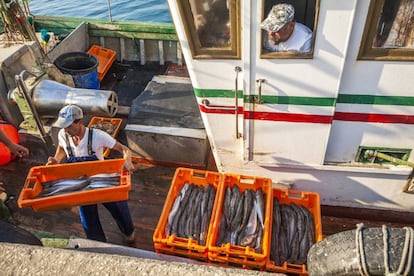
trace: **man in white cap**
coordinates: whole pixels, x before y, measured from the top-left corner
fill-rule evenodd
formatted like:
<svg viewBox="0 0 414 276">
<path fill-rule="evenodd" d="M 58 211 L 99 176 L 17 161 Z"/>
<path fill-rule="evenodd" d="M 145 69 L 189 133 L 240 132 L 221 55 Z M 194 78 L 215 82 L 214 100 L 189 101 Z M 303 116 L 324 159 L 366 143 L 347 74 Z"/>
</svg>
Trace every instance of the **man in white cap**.
<svg viewBox="0 0 414 276">
<path fill-rule="evenodd" d="M 103 160 L 104 158 L 103 153 L 105 148 L 110 148 L 122 153 L 125 160 L 124 169 L 129 171 L 133 171 L 134 167 L 132 163 L 130 150 L 125 146 L 120 143 L 107 133 L 99 129 L 93 129 L 85 127 L 83 123 L 83 112 L 81 108 L 75 105 L 67 105 L 60 110 L 57 121 L 52 126 L 61 128 L 58 134 L 58 146 L 54 156 L 48 158 L 47 165 L 56 164 L 63 162 L 69 163 L 90 161 Z M 116 221 L 119 228 L 124 235 L 124 241 L 130 243 L 134 241 L 135 237 L 135 233 L 127 201 L 102 203 Z M 82 224 L 85 232 L 88 239 L 96 240 L 106 242 L 106 238 L 101 225 L 98 213 L 97 204 L 78 207 Z"/>
<path fill-rule="evenodd" d="M 290 51 L 305 53 L 311 51 L 312 35 L 312 31 L 306 26 L 298 22 L 294 22 L 294 15 L 295 11 L 293 6 L 289 4 L 284 3 L 280 4 L 274 5 L 270 11 L 267 18 L 260 25 L 262 29 L 266 31 L 264 34 L 263 45 L 266 50 L 273 52 L 277 51 L 281 52 Z"/>
</svg>

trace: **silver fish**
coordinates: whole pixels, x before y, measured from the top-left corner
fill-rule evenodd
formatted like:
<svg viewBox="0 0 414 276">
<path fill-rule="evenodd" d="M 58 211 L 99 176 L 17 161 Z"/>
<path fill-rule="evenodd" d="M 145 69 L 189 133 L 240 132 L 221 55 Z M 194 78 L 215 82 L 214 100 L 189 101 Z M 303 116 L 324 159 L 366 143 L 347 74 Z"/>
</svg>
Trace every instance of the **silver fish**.
<svg viewBox="0 0 414 276">
<path fill-rule="evenodd" d="M 261 188 L 258 188 L 258 189 L 255 194 L 255 198 L 256 200 L 254 201 L 257 206 L 256 208 L 259 221 L 263 229 L 264 227 L 264 214 L 265 202 L 263 192 Z"/>
<path fill-rule="evenodd" d="M 217 238 L 216 242 L 216 246 L 220 246 L 224 241 L 226 233 L 227 224 L 226 219 L 224 215 L 222 215 L 220 221 Z"/>
<path fill-rule="evenodd" d="M 230 229 L 233 233 L 234 232 L 239 228 L 242 221 L 243 215 L 243 211 L 245 194 L 244 192 L 237 203 L 237 207 L 234 214 L 231 222 Z"/>
<path fill-rule="evenodd" d="M 208 232 L 209 224 L 211 219 L 213 206 L 214 204 L 216 192 L 215 188 L 211 185 L 208 185 L 206 189 L 206 193 L 208 193 L 207 206 L 205 211 L 201 214 L 202 218 L 200 230 L 200 243 L 201 245 L 205 245 Z M 223 215 L 222 217 L 225 219 Z"/>
<path fill-rule="evenodd" d="M 250 242 L 254 239 L 255 239 L 257 231 L 258 224 L 257 211 L 255 205 L 251 210 L 248 222 L 243 232 L 243 236 L 241 240 L 240 241 L 240 245 L 245 246 L 252 243 Z"/>
<path fill-rule="evenodd" d="M 89 181 L 87 177 L 79 177 L 81 178 L 71 179 L 61 179 L 43 183 L 43 187 L 44 187 L 41 193 L 38 197 L 45 197 L 63 194 L 67 193 L 81 190 L 89 184 Z"/>
<path fill-rule="evenodd" d="M 167 223 L 165 229 L 165 235 L 168 236 L 170 235 L 171 231 L 171 226 L 174 218 L 177 213 L 181 202 L 184 196 L 184 195 L 188 189 L 189 185 L 188 183 L 185 183 L 183 187 L 181 188 L 180 192 L 177 196 L 174 202 L 168 217 Z"/>
<path fill-rule="evenodd" d="M 229 214 L 230 215 L 229 220 L 229 224 L 227 225 L 231 225 L 233 220 L 234 215 L 235 216 L 238 204 L 240 200 L 241 194 L 239 189 L 237 185 L 233 185 L 232 190 L 230 203 Z"/>
<path fill-rule="evenodd" d="M 256 242 L 255 248 L 255 252 L 257 253 L 261 253 L 262 251 L 262 247 L 263 233 L 263 229 L 259 224 L 258 230 Z"/>
<path fill-rule="evenodd" d="M 253 208 L 254 194 L 253 190 L 250 189 L 246 189 L 244 192 L 244 202 L 243 217 L 240 226 L 240 230 L 244 229 L 246 226 L 247 225 L 251 210 Z"/>
<path fill-rule="evenodd" d="M 229 187 L 231 186 L 227 186 L 226 190 L 224 203 L 223 206 L 223 213 L 226 220 L 226 224 L 230 226 L 232 214 L 231 213 L 231 209 L 230 204 L 231 206 L 232 193 L 232 189 Z"/>
<path fill-rule="evenodd" d="M 86 187 L 81 190 L 89 190 L 101 188 L 104 188 L 118 186 L 120 185 L 120 182 L 118 181 L 100 181 L 102 182 L 97 181 L 95 182 L 89 183 Z"/>
<path fill-rule="evenodd" d="M 187 189 L 180 204 L 179 210 L 177 212 L 172 221 L 171 228 L 171 235 L 175 235 L 178 236 L 179 229 L 181 218 L 186 209 L 187 208 L 185 208 L 188 202 L 191 195 L 192 191 L 195 187 L 195 186 L 191 184 Z"/>
<path fill-rule="evenodd" d="M 279 245 L 280 247 L 279 241 L 280 237 L 281 219 L 279 203 L 277 198 L 274 198 L 273 203 L 273 212 L 272 227 L 271 250 L 270 252 L 271 256 L 270 256 L 277 266 L 281 266 L 279 251 Z"/>
</svg>

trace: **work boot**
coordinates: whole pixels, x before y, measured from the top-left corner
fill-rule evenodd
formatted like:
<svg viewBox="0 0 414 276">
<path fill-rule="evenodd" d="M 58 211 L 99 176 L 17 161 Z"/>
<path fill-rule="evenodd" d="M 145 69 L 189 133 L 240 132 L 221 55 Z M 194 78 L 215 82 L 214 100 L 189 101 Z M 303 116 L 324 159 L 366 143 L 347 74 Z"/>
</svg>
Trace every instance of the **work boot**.
<svg viewBox="0 0 414 276">
<path fill-rule="evenodd" d="M 133 230 L 133 232 L 129 235 L 124 235 L 123 241 L 126 243 L 131 244 L 135 242 L 135 230 Z"/>
<path fill-rule="evenodd" d="M 0 195 L 0 219 L 1 221 L 12 222 L 12 217 L 8 207 L 6 206 L 5 201 L 7 200 L 7 196 L 6 192 L 1 192 Z"/>
</svg>

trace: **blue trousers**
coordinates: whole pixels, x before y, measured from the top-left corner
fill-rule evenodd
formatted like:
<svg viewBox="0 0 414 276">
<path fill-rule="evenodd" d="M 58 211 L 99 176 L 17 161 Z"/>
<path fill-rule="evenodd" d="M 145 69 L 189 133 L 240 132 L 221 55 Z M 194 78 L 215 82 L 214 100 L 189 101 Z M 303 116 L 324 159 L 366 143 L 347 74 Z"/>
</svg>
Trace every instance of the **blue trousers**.
<svg viewBox="0 0 414 276">
<path fill-rule="evenodd" d="M 81 222 L 87 237 L 89 239 L 106 242 L 106 238 L 100 221 L 97 206 L 97 204 L 93 204 L 94 205 L 79 206 L 79 210 Z M 113 202 L 107 203 L 103 203 L 104 207 L 110 212 L 112 216 L 115 220 L 120 230 L 123 234 L 128 235 L 132 234 L 134 228 L 128 205 L 126 200 L 124 201 Z"/>
</svg>

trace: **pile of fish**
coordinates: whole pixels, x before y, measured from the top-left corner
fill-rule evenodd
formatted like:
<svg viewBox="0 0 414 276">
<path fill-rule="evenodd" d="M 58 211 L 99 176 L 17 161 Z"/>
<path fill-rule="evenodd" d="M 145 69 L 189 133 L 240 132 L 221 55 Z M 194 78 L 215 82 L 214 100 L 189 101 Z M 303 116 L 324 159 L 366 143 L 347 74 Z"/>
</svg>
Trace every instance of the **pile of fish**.
<svg viewBox="0 0 414 276">
<path fill-rule="evenodd" d="M 262 245 L 264 226 L 264 218 L 265 200 L 262 189 L 258 188 L 256 192 L 252 189 L 245 189 L 243 193 L 242 193 L 237 185 L 233 185 L 232 189 L 228 186 L 225 193 L 225 199 L 223 205 L 223 210 L 219 227 L 216 245 L 218 246 L 229 243 L 233 245 L 244 246 L 249 246 L 255 249 L 255 252 L 260 253 L 262 252 Z"/>
<path fill-rule="evenodd" d="M 286 204 L 279 204 L 277 198 L 274 198 L 273 203 L 273 210 L 272 229 L 271 244 L 270 259 L 274 261 L 275 265 L 280 266 L 286 261 L 292 264 L 305 264 L 307 260 L 307 254 L 310 248 L 315 241 L 315 236 L 314 219 L 312 214 L 308 209 L 301 205 L 299 206 L 294 203 Z"/>
<path fill-rule="evenodd" d="M 102 122 L 97 122 L 89 126 L 91 128 L 96 128 L 104 131 L 111 135 L 114 134 L 115 131 L 117 127 L 117 125 L 113 124 L 110 122 L 100 121 Z"/>
<path fill-rule="evenodd" d="M 120 173 L 110 173 L 108 174 L 98 174 L 87 177 L 88 176 L 83 176 L 76 178 L 66 178 L 58 179 L 41 183 L 43 189 L 38 197 L 45 197 L 59 195 L 79 191 L 118 186 L 120 185 Z"/>
<path fill-rule="evenodd" d="M 216 194 L 216 191 L 212 184 L 207 184 L 205 187 L 193 184 L 185 183 L 181 189 L 180 192 L 175 199 L 167 220 L 165 231 L 166 236 L 174 235 L 178 237 L 195 239 L 201 245 L 206 245 L 206 240 Z"/>
</svg>

